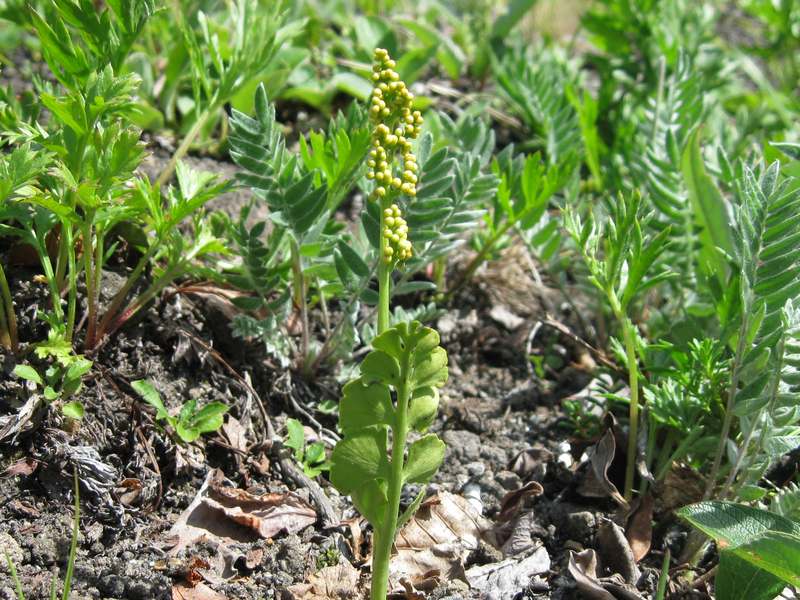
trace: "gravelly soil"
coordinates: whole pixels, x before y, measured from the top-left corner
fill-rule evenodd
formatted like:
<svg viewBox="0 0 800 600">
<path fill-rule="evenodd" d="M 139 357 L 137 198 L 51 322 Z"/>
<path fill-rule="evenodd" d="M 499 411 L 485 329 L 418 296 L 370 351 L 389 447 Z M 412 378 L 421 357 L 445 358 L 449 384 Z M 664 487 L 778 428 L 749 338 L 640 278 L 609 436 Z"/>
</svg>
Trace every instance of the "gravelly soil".
<svg viewBox="0 0 800 600">
<path fill-rule="evenodd" d="M 55 412 L 46 414 L 36 430 L 13 447 L 4 447 L 4 466 L 29 456 L 42 462 L 32 475 L 0 478 L 0 540 L 15 561 L 29 599 L 46 598 L 54 568 L 63 572 L 71 534 L 71 461 L 66 447 L 89 446 L 97 450 L 96 458 L 113 471 L 106 489 L 82 489 L 82 512 L 73 599 L 129 600 L 170 598 L 171 585 L 182 576 L 181 563 L 195 557 L 212 558 L 214 550 L 202 545 L 190 547 L 176 562 L 166 557 L 166 532 L 195 495 L 209 468 L 218 467 L 239 485 L 275 492 L 290 489 L 275 468 L 261 476 L 249 461 L 213 443 L 197 444 L 187 449 L 175 445 L 153 422 L 152 412 L 137 400 L 128 382 L 145 377 L 153 381 L 170 407 L 193 397 L 223 400 L 232 406 L 232 415 L 255 423 L 249 441 L 256 442 L 263 428 L 239 380 L 220 359 L 241 375 L 247 373 L 279 430 L 286 415 L 304 419 L 274 387 L 284 373 L 273 369 L 258 348 L 232 341 L 225 327 L 211 326 L 220 317 L 202 300 L 177 294 L 151 307 L 143 319 L 124 330 L 102 350 L 81 398 L 88 411 L 84 426 L 70 434 L 59 429 L 65 424 Z M 525 362 L 525 340 L 541 308 L 532 295 L 513 332 L 491 317 L 479 282 L 457 302 L 465 307 L 446 312 L 437 322 L 451 359 L 451 379 L 442 396 L 441 416 L 433 428 L 448 445 L 446 460 L 430 488 L 467 495 L 481 503 L 485 517 L 496 517 L 501 497 L 522 485 L 523 479 L 509 467 L 517 453 L 535 446 L 549 449 L 553 455 L 537 475 L 544 483 L 545 495 L 528 502 L 536 517 L 531 524 L 531 537 L 544 543 L 553 561 L 553 573 L 538 583 L 538 592 L 519 590 L 527 597 L 574 598 L 572 580 L 562 575 L 567 549 L 591 543 L 599 517 L 597 501 L 582 500 L 571 490 L 574 473 L 554 458 L 569 452 L 557 399 L 583 387 L 589 381 L 585 370 L 567 363 L 554 382 L 533 379 Z M 219 594 L 242 600 L 279 597 L 285 586 L 304 581 L 325 550 L 335 545 L 344 530 L 325 531 L 319 525 L 288 536 L 257 542 L 241 551 L 264 550 L 260 562 L 252 569 L 242 568 L 237 579 L 212 586 Z M 296 401 L 313 411 L 309 398 L 323 396 L 336 386 L 329 372 L 317 383 L 296 382 Z M 135 503 L 124 505 L 114 488 L 125 478 L 141 481 L 142 490 Z M 13 409 L 19 386 L 7 380 L 0 405 L 3 413 Z M 451 582 L 431 597 L 470 598 L 460 582 Z M 349 503 L 323 482 L 334 506 L 346 516 L 354 514 Z M 0 598 L 13 598 L 7 573 L 0 571 Z M 473 557 L 476 562 L 490 562 L 500 557 L 485 548 Z M 576 348 L 559 346 L 567 360 L 577 364 Z M 334 425 L 326 415 L 316 415 L 326 426 Z M 19 295 L 32 293 L 23 285 L 19 285 Z M 3 369 L 8 374 L 13 366 L 8 358 Z M 208 346 L 220 350 L 216 357 L 207 351 Z M 492 277 L 499 264 L 481 277 Z M 577 458 L 582 446 L 571 447 Z"/>
</svg>

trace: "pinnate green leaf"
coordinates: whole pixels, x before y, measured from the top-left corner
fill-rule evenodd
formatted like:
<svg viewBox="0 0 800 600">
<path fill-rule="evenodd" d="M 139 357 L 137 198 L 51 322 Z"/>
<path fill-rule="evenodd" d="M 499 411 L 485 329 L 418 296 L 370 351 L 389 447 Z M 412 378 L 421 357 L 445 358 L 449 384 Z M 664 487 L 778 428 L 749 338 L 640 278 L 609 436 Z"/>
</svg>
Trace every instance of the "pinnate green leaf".
<svg viewBox="0 0 800 600">
<path fill-rule="evenodd" d="M 428 434 L 411 444 L 408 454 L 408 458 L 405 464 L 403 474 L 404 480 L 409 483 L 427 483 L 435 473 L 444 459 L 445 445 L 435 434 Z"/>
<path fill-rule="evenodd" d="M 420 432 L 424 432 L 432 423 L 435 418 L 439 402 L 439 397 L 438 390 L 433 387 L 420 387 L 415 390 L 411 398 L 408 415 L 408 422 L 410 427 L 414 430 Z"/>
<path fill-rule="evenodd" d="M 396 386 L 400 380 L 401 370 L 397 360 L 385 352 L 378 350 L 371 351 L 361 364 L 361 369 L 362 377 L 365 383 L 371 383 L 376 382 Z"/>
<path fill-rule="evenodd" d="M 360 377 L 344 385 L 342 398 L 339 409 L 339 425 L 345 435 L 367 427 L 378 426 L 393 426 L 394 412 L 389 389 L 384 383 L 372 383 L 366 385 Z"/>
<path fill-rule="evenodd" d="M 330 474 L 333 485 L 343 494 L 350 494 L 369 483 L 379 479 L 387 480 L 389 476 L 389 466 L 387 456 L 387 429 L 364 429 L 338 442 L 331 455 L 331 467 Z"/>
</svg>

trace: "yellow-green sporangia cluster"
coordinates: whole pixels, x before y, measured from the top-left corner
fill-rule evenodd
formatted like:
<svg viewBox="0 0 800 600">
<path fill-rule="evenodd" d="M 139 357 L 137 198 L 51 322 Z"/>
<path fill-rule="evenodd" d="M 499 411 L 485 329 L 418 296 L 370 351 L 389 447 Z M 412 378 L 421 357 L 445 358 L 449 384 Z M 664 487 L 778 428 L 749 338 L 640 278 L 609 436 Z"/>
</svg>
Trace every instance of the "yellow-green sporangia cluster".
<svg viewBox="0 0 800 600">
<path fill-rule="evenodd" d="M 393 261 L 401 262 L 410 258 L 412 254 L 411 242 L 407 238 L 408 228 L 406 222 L 401 216 L 401 212 L 397 204 L 392 204 L 391 206 L 383 210 L 382 222 L 384 243 L 383 250 L 384 258 L 385 262 L 389 263 Z"/>
<path fill-rule="evenodd" d="M 375 49 L 373 75 L 374 86 L 370 110 L 370 118 L 374 125 L 367 177 L 377 182 L 372 196 L 381 203 L 383 219 L 382 228 L 383 255 L 386 263 L 401 262 L 411 257 L 411 245 L 407 238 L 408 228 L 397 204 L 388 204 L 398 195 L 415 196 L 418 168 L 411 141 L 419 136 L 423 120 L 419 111 L 411 111 L 413 96 L 395 70 L 396 64 L 385 49 Z"/>
</svg>

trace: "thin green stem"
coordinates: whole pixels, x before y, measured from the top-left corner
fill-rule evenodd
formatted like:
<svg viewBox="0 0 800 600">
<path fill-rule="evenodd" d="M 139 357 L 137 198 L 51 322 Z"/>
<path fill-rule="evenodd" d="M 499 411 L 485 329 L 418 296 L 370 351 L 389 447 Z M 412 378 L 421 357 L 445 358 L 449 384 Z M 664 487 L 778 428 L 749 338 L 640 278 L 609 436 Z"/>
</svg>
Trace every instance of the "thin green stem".
<svg viewBox="0 0 800 600">
<path fill-rule="evenodd" d="M 508 220 L 486 241 L 478 253 L 472 259 L 457 281 L 447 292 L 445 296 L 445 302 L 451 300 L 455 293 L 470 281 L 477 269 L 485 262 L 488 255 L 494 248 L 499 241 L 518 220 Z"/>
<path fill-rule="evenodd" d="M 2 265 L 0 263 L 0 305 L 0 339 L 0 343 L 11 351 L 16 352 L 18 348 L 17 326 L 15 314 L 13 306 L 13 300 L 8 282 Z"/>
<path fill-rule="evenodd" d="M 375 541 L 373 561 L 373 571 L 371 593 L 371 600 L 385 600 L 387 592 L 389 564 L 398 521 L 401 494 L 404 481 L 403 476 L 404 458 L 408 426 L 407 417 L 410 392 L 408 384 L 408 376 L 410 369 L 410 354 L 405 354 L 400 372 L 404 374 L 397 389 L 397 405 L 395 415 L 395 422 L 392 428 L 393 435 L 390 474 L 387 493 L 388 504 L 383 526 Z"/>
<path fill-rule="evenodd" d="M 112 321 L 116 318 L 125 299 L 133 287 L 140 277 L 144 269 L 157 251 L 161 244 L 161 239 L 157 239 L 148 249 L 146 253 L 142 256 L 134 269 L 128 277 L 124 285 L 115 295 L 108 307 L 98 327 L 95 338 L 95 344 L 90 347 L 87 342 L 86 348 L 91 349 L 104 337 L 108 328 Z"/>
<path fill-rule="evenodd" d="M 742 322 L 741 322 L 728 393 L 726 408 L 717 449 L 704 494 L 703 499 L 708 500 L 712 495 L 715 489 L 733 420 L 735 399 L 739 383 L 741 367 L 741 362 L 745 352 L 747 340 L 747 335 L 750 324 L 749 313 L 750 306 L 744 306 L 742 313 Z"/>
<path fill-rule="evenodd" d="M 42 266 L 50 291 L 54 313 L 57 319 L 60 323 L 64 323 L 64 316 L 63 309 L 61 305 L 61 299 L 60 290 L 58 286 L 52 264 L 46 246 L 44 237 L 34 233 L 34 238 L 36 242 Z"/>
<path fill-rule="evenodd" d="M 212 101 L 207 108 L 200 115 L 188 132 L 164 169 L 160 174 L 156 183 L 159 187 L 163 187 L 172 177 L 178 161 L 182 159 L 188 152 L 195 139 L 206 124 L 209 118 L 218 110 L 217 101 Z"/>
<path fill-rule="evenodd" d="M 98 336 L 97 343 L 101 342 L 102 338 L 115 332 L 131 318 L 144 306 L 173 281 L 183 273 L 184 267 L 182 263 L 168 269 L 142 293 L 138 296 L 112 321 L 104 332 L 102 332 L 102 337 Z"/>
<path fill-rule="evenodd" d="M 628 369 L 630 393 L 629 414 L 629 426 L 624 494 L 625 501 L 630 501 L 632 497 L 637 451 L 637 446 L 639 411 L 638 366 L 637 361 L 634 325 L 629 318 L 623 315 L 619 315 L 622 319 L 623 335 Z"/>
<path fill-rule="evenodd" d="M 72 226 L 63 228 L 62 235 L 66 241 L 66 245 L 68 269 L 68 277 L 66 337 L 68 341 L 72 340 L 75 325 L 77 301 L 77 269 L 73 233 Z"/>
<path fill-rule="evenodd" d="M 293 290 L 294 302 L 300 312 L 301 318 L 301 347 L 302 363 L 304 370 L 307 366 L 309 357 L 310 339 L 308 311 L 306 296 L 305 281 L 302 264 L 302 259 L 298 242 L 292 235 L 291 242 L 291 260 L 293 275 Z"/>
<path fill-rule="evenodd" d="M 91 221 L 93 220 L 91 214 L 87 215 L 82 227 L 84 270 L 84 277 L 86 286 L 87 308 L 87 331 L 85 341 L 85 347 L 92 348 L 95 344 L 97 313 L 97 308 L 95 302 L 95 286 L 93 258 L 94 258 L 92 239 L 92 230 Z"/>
</svg>

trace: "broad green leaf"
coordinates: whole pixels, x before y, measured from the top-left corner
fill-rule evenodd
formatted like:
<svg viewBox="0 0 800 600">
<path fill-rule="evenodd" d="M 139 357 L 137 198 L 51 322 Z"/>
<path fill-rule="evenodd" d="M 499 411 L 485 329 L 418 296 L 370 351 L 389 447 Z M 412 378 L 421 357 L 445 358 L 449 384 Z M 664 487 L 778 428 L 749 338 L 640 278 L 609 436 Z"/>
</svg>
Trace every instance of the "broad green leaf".
<svg viewBox="0 0 800 600">
<path fill-rule="evenodd" d="M 780 578 L 784 581 L 794 586 L 800 586 L 800 536 L 778 531 L 769 531 L 759 535 L 743 544 L 729 550 L 734 553 L 740 558 Z"/>
<path fill-rule="evenodd" d="M 146 402 L 156 409 L 156 419 L 159 420 L 165 419 L 169 420 L 170 416 L 159 394 L 152 384 L 146 380 L 138 380 L 131 382 L 131 386 L 142 398 Z"/>
<path fill-rule="evenodd" d="M 393 426 L 394 420 L 394 409 L 392 405 L 389 387 L 382 383 L 372 383 L 366 386 L 360 377 L 344 385 L 343 394 L 339 409 L 339 425 L 343 433 L 347 435 L 360 429 L 378 425 Z"/>
<path fill-rule="evenodd" d="M 32 367 L 28 365 L 18 365 L 14 368 L 13 373 L 19 377 L 26 380 L 31 381 L 41 386 L 45 384 L 37 371 Z"/>
<path fill-rule="evenodd" d="M 77 401 L 73 401 L 67 403 L 62 406 L 62 413 L 66 416 L 73 419 L 78 420 L 82 420 L 85 414 L 85 410 L 81 402 Z"/>
<path fill-rule="evenodd" d="M 191 443 L 197 440 L 201 434 L 200 430 L 180 420 L 174 425 L 176 432 L 182 441 L 186 443 Z"/>
<path fill-rule="evenodd" d="M 772 600 L 778 596 L 786 584 L 774 575 L 758 568 L 729 551 L 722 551 L 720 555 L 719 566 L 715 581 L 715 595 L 717 600 Z"/>
<path fill-rule="evenodd" d="M 433 423 L 438 409 L 439 399 L 438 389 L 431 387 L 422 387 L 416 389 L 413 394 L 410 403 L 408 414 L 408 422 L 410 427 L 414 430 L 423 433 Z"/>
<path fill-rule="evenodd" d="M 508 4 L 507 11 L 494 22 L 491 33 L 491 39 L 502 40 L 508 36 L 511 31 L 516 25 L 535 4 L 537 0 L 511 0 Z"/>
<path fill-rule="evenodd" d="M 400 380 L 401 371 L 397 360 L 385 352 L 378 350 L 372 350 L 367 356 L 361 364 L 361 372 L 363 381 L 367 384 L 376 382 L 394 386 L 397 386 Z"/>
<path fill-rule="evenodd" d="M 294 450 L 295 450 L 295 456 L 299 461 L 305 442 L 305 435 L 303 425 L 297 419 L 289 418 L 286 423 L 287 431 L 287 436 L 284 445 Z"/>
<path fill-rule="evenodd" d="M 212 402 L 205 405 L 191 416 L 190 421 L 191 425 L 201 433 L 207 433 L 216 431 L 223 425 L 223 416 L 230 409 L 227 405 L 221 402 Z"/>
<path fill-rule="evenodd" d="M 435 434 L 428 434 L 411 444 L 403 471 L 404 480 L 409 483 L 427 483 L 436 472 L 444 459 L 445 445 Z"/>
<path fill-rule="evenodd" d="M 690 137 L 684 150 L 681 163 L 684 178 L 695 217 L 701 229 L 700 236 L 702 247 L 701 256 L 705 270 L 709 275 L 717 277 L 722 285 L 726 284 L 727 264 L 720 250 L 728 255 L 733 255 L 733 237 L 730 224 L 727 203 L 706 171 L 700 147 L 700 137 L 701 129 L 697 127 Z"/>
<path fill-rule="evenodd" d="M 331 455 L 331 463 L 330 478 L 333 485 L 343 494 L 350 494 L 355 490 L 359 490 L 364 485 L 377 479 L 389 480 L 389 466 L 387 456 L 387 430 L 382 428 L 362 430 L 338 442 Z"/>
<path fill-rule="evenodd" d="M 388 503 L 386 482 L 381 480 L 370 480 L 351 492 L 353 503 L 356 508 L 374 527 L 379 528 L 383 526 L 385 520 Z M 333 467 L 331 467 L 331 476 L 333 472 Z"/>
<path fill-rule="evenodd" d="M 718 542 L 721 548 L 735 547 L 745 543 L 769 531 L 800 535 L 800 524 L 775 514 L 735 503 L 713 501 L 715 502 L 703 502 L 685 507 L 678 511 L 678 515 L 688 521 L 707 535 Z"/>
<path fill-rule="evenodd" d="M 447 380 L 448 376 L 448 371 L 447 366 L 448 360 L 446 351 L 440 347 L 433 348 L 433 350 L 422 355 L 416 352 L 414 356 L 413 379 L 413 383 L 414 387 L 442 387 Z"/>
</svg>

